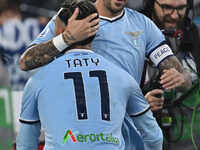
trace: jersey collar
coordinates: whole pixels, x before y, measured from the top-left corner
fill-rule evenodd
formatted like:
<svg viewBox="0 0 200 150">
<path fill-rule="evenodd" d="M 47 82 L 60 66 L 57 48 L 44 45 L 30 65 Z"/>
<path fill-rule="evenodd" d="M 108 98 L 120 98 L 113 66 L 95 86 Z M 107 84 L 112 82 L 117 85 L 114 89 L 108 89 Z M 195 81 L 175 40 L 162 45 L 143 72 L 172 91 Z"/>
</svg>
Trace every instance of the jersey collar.
<svg viewBox="0 0 200 150">
<path fill-rule="evenodd" d="M 69 50 L 65 53 L 76 52 L 90 52 L 95 53 L 91 50 L 87 49 L 71 49 Z"/>
<path fill-rule="evenodd" d="M 125 12 L 125 10 L 123 10 L 121 14 L 115 17 L 109 18 L 110 17 L 100 16 L 99 15 L 100 19 L 106 20 L 110 22 L 113 22 L 121 18 L 121 16 L 122 18 Z"/>
</svg>

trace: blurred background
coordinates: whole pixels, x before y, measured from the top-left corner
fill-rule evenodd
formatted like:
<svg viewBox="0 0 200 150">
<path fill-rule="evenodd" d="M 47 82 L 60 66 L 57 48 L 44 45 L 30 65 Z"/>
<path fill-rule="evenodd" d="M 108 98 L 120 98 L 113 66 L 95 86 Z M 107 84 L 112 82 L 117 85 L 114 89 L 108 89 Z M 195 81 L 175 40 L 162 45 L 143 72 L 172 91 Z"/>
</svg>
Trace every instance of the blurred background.
<svg viewBox="0 0 200 150">
<path fill-rule="evenodd" d="M 33 74 L 36 70 L 25 72 L 20 70 L 19 65 L 19 59 L 22 53 L 26 50 L 29 45 L 33 40 L 40 33 L 51 18 L 56 14 L 59 9 L 61 4 L 65 0 L 33 0 L 0 0 L 0 150 L 11 150 L 12 145 L 15 141 L 16 136 L 19 129 L 19 117 L 21 105 L 21 100 L 24 86 L 29 77 Z M 194 0 L 194 8 L 190 15 L 191 19 L 200 27 L 200 0 Z M 127 6 L 133 9 L 140 11 L 143 9 L 143 0 L 129 0 Z M 44 139 L 41 135 L 41 141 Z M 90 0 L 94 2 L 96 0 Z"/>
</svg>

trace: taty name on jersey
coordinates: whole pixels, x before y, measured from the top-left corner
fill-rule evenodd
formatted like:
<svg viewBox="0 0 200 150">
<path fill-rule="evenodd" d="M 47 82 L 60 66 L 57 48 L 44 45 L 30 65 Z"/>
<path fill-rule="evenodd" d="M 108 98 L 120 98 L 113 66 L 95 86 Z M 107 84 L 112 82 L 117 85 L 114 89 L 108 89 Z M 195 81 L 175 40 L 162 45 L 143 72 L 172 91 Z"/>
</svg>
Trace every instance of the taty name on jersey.
<svg viewBox="0 0 200 150">
<path fill-rule="evenodd" d="M 67 63 L 68 68 L 75 67 L 86 67 L 90 65 L 94 66 L 98 66 L 99 60 L 100 59 L 92 58 L 83 58 L 79 59 L 68 59 L 64 61 Z"/>
</svg>

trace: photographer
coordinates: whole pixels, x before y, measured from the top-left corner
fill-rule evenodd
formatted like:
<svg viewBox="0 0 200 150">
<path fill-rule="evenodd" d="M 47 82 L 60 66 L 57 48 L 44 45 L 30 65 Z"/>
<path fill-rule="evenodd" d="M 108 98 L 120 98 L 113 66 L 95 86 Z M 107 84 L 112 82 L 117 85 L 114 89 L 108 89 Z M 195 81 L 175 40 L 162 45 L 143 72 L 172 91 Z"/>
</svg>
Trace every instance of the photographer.
<svg viewBox="0 0 200 150">
<path fill-rule="evenodd" d="M 146 60 L 146 67 L 144 71 L 145 74 L 143 90 L 146 95 L 145 97 L 150 105 L 153 112 L 155 116 L 163 131 L 165 138 L 165 144 L 164 149 L 170 150 L 173 149 L 181 149 L 188 150 L 196 148 L 196 150 L 200 149 L 200 141 L 199 143 L 200 133 L 196 132 L 199 127 L 198 122 L 193 118 L 198 118 L 200 115 L 198 102 L 199 104 L 199 84 L 198 77 L 199 79 L 200 59 L 200 44 L 199 32 L 197 27 L 191 20 L 188 16 L 189 11 L 193 8 L 193 0 L 144 0 L 145 8 L 142 13 L 149 17 L 163 32 L 170 47 L 172 48 L 173 52 L 182 64 L 186 70 L 190 73 L 191 80 L 193 84 L 192 88 L 188 91 L 183 94 L 179 93 L 175 90 L 167 91 L 159 84 L 161 74 L 158 71 L 152 64 L 154 64 Z"/>
</svg>

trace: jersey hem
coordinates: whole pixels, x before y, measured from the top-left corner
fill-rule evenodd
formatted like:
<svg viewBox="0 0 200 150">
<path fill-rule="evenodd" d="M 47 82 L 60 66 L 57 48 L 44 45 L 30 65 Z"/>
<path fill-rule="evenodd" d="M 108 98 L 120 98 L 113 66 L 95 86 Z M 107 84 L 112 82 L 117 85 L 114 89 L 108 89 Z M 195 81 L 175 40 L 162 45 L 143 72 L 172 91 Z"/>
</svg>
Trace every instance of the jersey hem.
<svg viewBox="0 0 200 150">
<path fill-rule="evenodd" d="M 18 120 L 22 123 L 31 124 L 39 123 L 41 121 L 39 120 L 34 121 L 28 120 L 24 120 L 20 119 Z"/>
<path fill-rule="evenodd" d="M 135 114 L 131 114 L 128 116 L 133 117 L 137 117 L 142 115 L 147 112 L 150 108 L 150 106 L 148 107 L 143 111 L 139 113 L 134 115 Z"/>
</svg>

